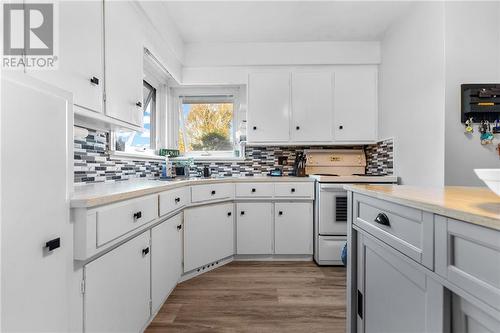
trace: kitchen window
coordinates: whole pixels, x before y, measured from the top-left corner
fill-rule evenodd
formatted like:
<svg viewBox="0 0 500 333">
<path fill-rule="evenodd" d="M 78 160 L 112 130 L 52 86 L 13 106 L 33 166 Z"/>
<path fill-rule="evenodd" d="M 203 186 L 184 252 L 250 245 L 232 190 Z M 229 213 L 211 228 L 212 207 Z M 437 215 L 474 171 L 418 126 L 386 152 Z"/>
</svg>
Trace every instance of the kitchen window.
<svg viewBox="0 0 500 333">
<path fill-rule="evenodd" d="M 199 96 L 189 95 L 179 96 L 178 121 L 178 147 L 182 155 L 187 157 L 202 158 L 231 158 L 238 157 L 239 153 L 239 145 L 237 144 L 235 127 L 237 110 L 237 98 L 232 94 L 228 95 L 205 95 Z"/>
</svg>

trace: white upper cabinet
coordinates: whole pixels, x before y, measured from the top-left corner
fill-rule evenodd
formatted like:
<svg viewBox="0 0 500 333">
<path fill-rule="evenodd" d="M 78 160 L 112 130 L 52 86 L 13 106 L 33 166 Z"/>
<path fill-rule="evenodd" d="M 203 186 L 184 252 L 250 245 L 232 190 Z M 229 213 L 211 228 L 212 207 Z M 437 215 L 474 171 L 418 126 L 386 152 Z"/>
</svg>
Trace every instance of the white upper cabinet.
<svg viewBox="0 0 500 333">
<path fill-rule="evenodd" d="M 106 82 L 106 115 L 136 126 L 142 126 L 143 113 L 142 109 L 143 97 L 142 91 L 143 83 L 143 35 L 142 26 L 137 12 L 130 2 L 120 1 L 105 1 L 104 11 L 105 15 L 105 52 L 106 64 L 105 68 Z"/>
<path fill-rule="evenodd" d="M 334 79 L 334 137 L 335 141 L 355 142 L 374 141 L 377 139 L 377 77 L 377 69 L 373 66 L 349 66 L 341 68 L 335 70 Z"/>
<path fill-rule="evenodd" d="M 299 72 L 292 74 L 292 125 L 290 130 L 292 141 L 299 142 L 325 142 L 332 141 L 333 137 L 333 102 L 332 73 L 328 72 Z"/>
<path fill-rule="evenodd" d="M 249 75 L 249 103 L 248 124 L 248 142 L 287 142 L 289 138 L 290 97 L 290 72 L 275 71 L 277 72 L 253 73 Z"/>
<path fill-rule="evenodd" d="M 79 1 L 73 2 L 59 1 L 59 46 L 57 70 L 38 70 L 28 71 L 31 75 L 73 93 L 73 101 L 75 105 L 97 112 L 103 112 L 103 88 L 104 84 L 103 65 L 103 3 L 99 1 Z"/>
</svg>

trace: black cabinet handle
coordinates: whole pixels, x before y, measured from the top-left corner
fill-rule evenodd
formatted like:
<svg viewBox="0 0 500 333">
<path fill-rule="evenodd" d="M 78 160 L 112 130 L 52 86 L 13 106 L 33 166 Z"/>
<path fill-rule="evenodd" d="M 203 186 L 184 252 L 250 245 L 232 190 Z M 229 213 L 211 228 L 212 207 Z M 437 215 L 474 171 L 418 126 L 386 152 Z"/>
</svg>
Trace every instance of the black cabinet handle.
<svg viewBox="0 0 500 333">
<path fill-rule="evenodd" d="M 180 202 L 180 198 L 178 196 L 176 199 L 175 197 L 175 202 L 178 203 Z"/>
<path fill-rule="evenodd" d="M 133 216 L 135 220 L 140 219 L 142 216 L 142 212 L 140 211 L 135 213 L 134 212 Z"/>
<path fill-rule="evenodd" d="M 45 247 L 48 248 L 48 251 L 52 251 L 60 247 L 60 237 L 56 238 L 46 242 Z"/>
<path fill-rule="evenodd" d="M 296 126 L 296 130 L 300 130 L 300 126 Z"/>
<path fill-rule="evenodd" d="M 295 192 L 295 188 L 291 188 L 291 192 L 294 193 Z"/>
<path fill-rule="evenodd" d="M 241 215 L 245 215 L 245 211 L 241 211 L 240 214 Z"/>
<path fill-rule="evenodd" d="M 177 230 L 181 230 L 182 229 L 182 225 L 177 225 Z"/>
<path fill-rule="evenodd" d="M 146 249 L 145 247 L 142 251 L 143 256 L 146 256 L 149 252 L 150 250 L 148 246 Z"/>
<path fill-rule="evenodd" d="M 387 215 L 383 213 L 379 213 L 375 219 L 374 218 L 374 222 L 390 227 L 390 221 Z"/>
<path fill-rule="evenodd" d="M 95 85 L 99 85 L 99 79 L 97 77 L 93 76 L 90 80 L 91 83 Z"/>
<path fill-rule="evenodd" d="M 253 126 L 253 130 L 257 130 L 257 126 Z"/>
<path fill-rule="evenodd" d="M 340 125 L 339 128 L 341 131 L 343 129 L 343 125 Z"/>
<path fill-rule="evenodd" d="M 216 193 L 215 189 L 214 191 L 213 189 L 211 192 L 211 195 L 215 195 Z"/>
<path fill-rule="evenodd" d="M 255 193 L 256 191 L 255 187 L 254 189 L 253 187 L 251 190 L 252 193 Z"/>
<path fill-rule="evenodd" d="M 232 214 L 232 212 L 228 212 L 227 215 L 228 216 L 230 217 Z"/>
<path fill-rule="evenodd" d="M 142 102 L 138 101 L 135 105 L 140 108 L 142 108 Z"/>
<path fill-rule="evenodd" d="M 279 210 L 278 215 L 282 216 L 283 215 L 283 211 L 280 211 Z"/>
</svg>

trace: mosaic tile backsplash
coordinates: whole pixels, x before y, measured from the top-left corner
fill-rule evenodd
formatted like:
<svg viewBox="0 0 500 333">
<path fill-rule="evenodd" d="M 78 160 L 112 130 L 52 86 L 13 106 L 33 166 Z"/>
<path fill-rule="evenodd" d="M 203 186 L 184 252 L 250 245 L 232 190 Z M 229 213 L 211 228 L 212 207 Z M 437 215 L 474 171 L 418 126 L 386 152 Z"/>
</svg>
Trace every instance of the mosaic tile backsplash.
<svg viewBox="0 0 500 333">
<path fill-rule="evenodd" d="M 145 177 L 159 177 L 161 170 L 161 163 L 157 161 L 143 161 L 113 158 L 107 154 L 108 142 L 108 136 L 106 132 L 89 129 L 89 135 L 84 139 L 74 139 L 74 183 L 110 182 Z M 265 175 L 278 166 L 282 165 L 284 175 L 291 175 L 296 154 L 306 149 L 332 149 L 332 146 L 324 147 L 313 146 L 309 147 L 301 146 L 291 146 L 285 147 L 274 146 L 270 147 L 246 147 L 244 161 L 218 162 L 195 162 L 190 168 L 190 176 L 197 176 L 201 175 L 205 166 L 209 166 L 213 175 L 228 176 L 242 176 Z M 393 175 L 393 139 L 388 139 L 373 145 L 365 146 L 367 158 L 367 173 L 379 175 Z"/>
</svg>

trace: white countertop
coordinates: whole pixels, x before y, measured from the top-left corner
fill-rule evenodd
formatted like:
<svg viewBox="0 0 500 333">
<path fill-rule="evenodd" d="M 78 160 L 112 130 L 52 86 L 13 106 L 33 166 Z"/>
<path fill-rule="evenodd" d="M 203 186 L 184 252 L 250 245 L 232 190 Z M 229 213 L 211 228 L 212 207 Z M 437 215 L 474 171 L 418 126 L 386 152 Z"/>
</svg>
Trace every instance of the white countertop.
<svg viewBox="0 0 500 333">
<path fill-rule="evenodd" d="M 500 231 L 500 197 L 485 187 L 466 187 L 450 186 L 439 188 L 435 188 L 401 185 L 345 185 L 344 189 L 388 201 L 423 210 L 451 218 L 495 229 Z"/>
<path fill-rule="evenodd" d="M 134 198 L 146 195 L 186 186 L 208 184 L 218 183 L 251 182 L 314 182 L 314 178 L 304 177 L 293 177 L 247 176 L 245 177 L 231 177 L 209 178 L 194 178 L 166 181 L 147 179 L 133 179 L 124 181 L 109 183 L 101 183 L 78 185 L 74 186 L 74 192 L 71 198 L 71 208 L 88 208 Z"/>
</svg>

